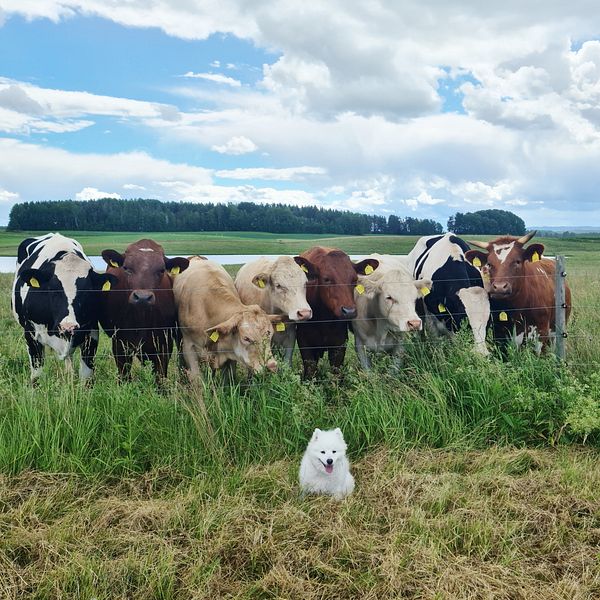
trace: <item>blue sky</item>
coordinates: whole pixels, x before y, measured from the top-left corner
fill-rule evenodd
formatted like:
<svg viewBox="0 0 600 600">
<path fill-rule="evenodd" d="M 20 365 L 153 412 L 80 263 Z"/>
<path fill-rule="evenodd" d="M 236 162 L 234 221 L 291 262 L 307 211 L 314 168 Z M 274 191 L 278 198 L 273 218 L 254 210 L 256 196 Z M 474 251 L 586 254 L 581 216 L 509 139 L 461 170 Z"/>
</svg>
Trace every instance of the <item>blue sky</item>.
<svg viewBox="0 0 600 600">
<path fill-rule="evenodd" d="M 568 7 L 550 0 L 543 14 L 511 1 L 501 10 L 475 2 L 439 3 L 424 10 L 419 2 L 383 0 L 371 3 L 334 0 L 305 4 L 288 1 L 244 3 L 240 0 L 130 0 L 0 0 L 0 224 L 6 223 L 11 206 L 17 202 L 47 199 L 111 197 L 150 197 L 168 200 L 309 204 L 381 214 L 432 218 L 444 223 L 454 213 L 495 207 L 520 213 L 528 225 L 600 225 L 598 161 L 600 157 L 600 20 L 591 2 L 576 2 Z"/>
</svg>

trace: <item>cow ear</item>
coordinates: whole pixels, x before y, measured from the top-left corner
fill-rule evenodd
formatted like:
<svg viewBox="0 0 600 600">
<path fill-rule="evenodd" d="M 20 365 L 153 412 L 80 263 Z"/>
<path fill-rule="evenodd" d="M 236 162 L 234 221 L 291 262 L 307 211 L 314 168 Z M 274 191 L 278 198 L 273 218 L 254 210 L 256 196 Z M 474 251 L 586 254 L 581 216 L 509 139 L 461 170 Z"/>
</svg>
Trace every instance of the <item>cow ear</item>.
<svg viewBox="0 0 600 600">
<path fill-rule="evenodd" d="M 233 333 L 237 330 L 239 323 L 239 315 L 234 315 L 227 320 L 215 326 L 205 330 L 209 340 L 216 343 L 220 337 L 224 337 Z"/>
<path fill-rule="evenodd" d="M 305 258 L 301 256 L 294 256 L 293 259 L 300 267 L 305 273 L 308 280 L 313 280 L 318 278 L 318 273 L 314 265 L 309 261 Z"/>
<path fill-rule="evenodd" d="M 124 261 L 123 255 L 112 249 L 102 250 L 101 256 L 109 267 L 110 266 L 117 268 L 122 266 Z"/>
<path fill-rule="evenodd" d="M 433 285 L 432 279 L 427 278 L 423 278 L 418 280 L 412 281 L 417 290 L 420 291 L 422 296 L 426 296 L 430 291 Z"/>
<path fill-rule="evenodd" d="M 118 278 L 114 275 L 107 273 L 97 273 L 95 270 L 90 271 L 90 276 L 92 283 L 93 288 L 97 290 L 110 291 L 114 285 L 118 284 Z"/>
<path fill-rule="evenodd" d="M 183 257 L 179 257 L 169 258 L 165 257 L 165 266 L 170 275 L 174 276 L 184 271 L 188 268 L 189 264 L 189 260 Z"/>
<path fill-rule="evenodd" d="M 523 250 L 523 260 L 525 261 L 536 262 L 541 260 L 545 248 L 543 244 L 530 244 L 527 248 Z"/>
<path fill-rule="evenodd" d="M 368 275 L 377 269 L 379 265 L 379 261 L 375 259 L 369 258 L 364 260 L 357 263 L 353 264 L 354 269 L 358 275 Z"/>
<path fill-rule="evenodd" d="M 20 278 L 28 285 L 33 288 L 39 288 L 45 286 L 49 282 L 52 277 L 52 273 L 44 270 L 36 269 L 25 269 L 19 273 Z"/>
<path fill-rule="evenodd" d="M 252 282 L 254 285 L 262 289 L 264 289 L 266 286 L 270 281 L 270 276 L 266 273 L 259 273 L 253 277 Z"/>
<path fill-rule="evenodd" d="M 486 252 L 482 252 L 477 250 L 468 250 L 465 254 L 466 260 L 475 267 L 480 268 L 484 266 L 487 262 L 488 255 Z"/>
</svg>

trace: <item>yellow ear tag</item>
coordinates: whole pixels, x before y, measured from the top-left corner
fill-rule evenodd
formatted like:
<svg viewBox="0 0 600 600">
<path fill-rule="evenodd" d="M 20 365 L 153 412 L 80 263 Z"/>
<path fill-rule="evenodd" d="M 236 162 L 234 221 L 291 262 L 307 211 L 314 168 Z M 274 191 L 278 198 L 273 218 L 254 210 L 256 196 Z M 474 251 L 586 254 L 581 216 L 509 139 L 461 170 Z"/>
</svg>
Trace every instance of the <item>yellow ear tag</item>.
<svg viewBox="0 0 600 600">
<path fill-rule="evenodd" d="M 277 332 L 281 332 L 285 331 L 286 328 L 284 323 L 281 322 L 276 324 L 275 328 Z"/>
<path fill-rule="evenodd" d="M 362 295 L 365 291 L 365 289 L 363 285 L 361 284 L 356 285 L 356 288 L 355 288 L 358 293 L 358 294 Z"/>
<path fill-rule="evenodd" d="M 219 332 L 217 331 L 215 331 L 211 333 L 209 337 L 213 342 L 217 342 L 219 338 Z"/>
<path fill-rule="evenodd" d="M 537 252 L 534 252 L 531 258 L 531 262 L 536 262 L 540 260 L 540 256 L 539 255 Z"/>
<path fill-rule="evenodd" d="M 111 283 L 108 279 L 103 285 L 102 287 L 102 291 L 105 292 L 110 290 L 111 288 Z"/>
<path fill-rule="evenodd" d="M 499 320 L 504 322 L 508 321 L 508 316 L 506 312 L 503 311 L 499 313 Z"/>
<path fill-rule="evenodd" d="M 181 269 L 180 268 L 179 266 L 174 266 L 176 267 L 171 268 L 170 273 L 171 275 L 175 275 L 174 276 L 179 274 Z"/>
<path fill-rule="evenodd" d="M 300 267 L 305 273 L 308 273 L 308 268 L 303 264 L 301 264 Z"/>
<path fill-rule="evenodd" d="M 117 268 L 120 266 L 113 260 L 108 261 L 110 262 L 110 266 Z"/>
<path fill-rule="evenodd" d="M 481 259 L 480 261 L 479 257 L 475 257 L 472 262 L 472 265 L 476 267 L 481 267 Z"/>
<path fill-rule="evenodd" d="M 482 278 L 485 283 L 489 283 L 490 281 L 490 277 L 488 273 L 482 273 Z"/>
<path fill-rule="evenodd" d="M 264 289 L 265 287 L 265 283 L 263 279 L 258 279 L 257 282 L 259 288 Z"/>
<path fill-rule="evenodd" d="M 442 303 L 438 304 L 438 310 L 441 314 L 442 313 L 446 312 L 446 308 Z"/>
<path fill-rule="evenodd" d="M 31 277 L 29 281 L 29 285 L 32 287 L 38 288 L 40 287 L 40 283 L 39 282 L 35 277 Z"/>
<path fill-rule="evenodd" d="M 370 264 L 366 266 L 364 270 L 365 275 L 369 275 L 370 274 L 375 270 L 373 268 Z"/>
<path fill-rule="evenodd" d="M 430 292 L 429 288 L 425 287 L 422 287 L 420 290 L 423 297 L 427 296 Z"/>
</svg>

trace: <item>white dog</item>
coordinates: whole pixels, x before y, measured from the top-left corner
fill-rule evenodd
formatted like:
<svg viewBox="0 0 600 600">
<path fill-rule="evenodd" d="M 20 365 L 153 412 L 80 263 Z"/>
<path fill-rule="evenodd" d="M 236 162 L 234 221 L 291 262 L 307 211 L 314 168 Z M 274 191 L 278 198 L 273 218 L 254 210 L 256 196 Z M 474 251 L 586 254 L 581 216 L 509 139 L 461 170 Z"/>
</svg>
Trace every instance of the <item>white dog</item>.
<svg viewBox="0 0 600 600">
<path fill-rule="evenodd" d="M 299 472 L 300 487 L 304 493 L 328 494 L 340 500 L 353 492 L 355 484 L 354 479 L 349 470 L 350 466 L 346 454 L 347 445 L 339 428 L 333 430 L 323 431 L 317 428 L 314 432 L 302 459 Z"/>
</svg>

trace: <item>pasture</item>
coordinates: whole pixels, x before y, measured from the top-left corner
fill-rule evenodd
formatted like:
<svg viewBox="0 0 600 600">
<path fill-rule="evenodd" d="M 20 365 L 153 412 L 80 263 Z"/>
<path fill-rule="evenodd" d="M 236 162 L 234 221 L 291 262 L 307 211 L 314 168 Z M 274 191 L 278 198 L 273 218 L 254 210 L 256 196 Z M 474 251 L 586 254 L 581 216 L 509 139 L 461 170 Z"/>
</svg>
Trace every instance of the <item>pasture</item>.
<svg viewBox="0 0 600 600">
<path fill-rule="evenodd" d="M 158 390 L 148 369 L 137 367 L 132 383 L 118 384 L 107 337 L 102 334 L 94 384 L 84 387 L 50 353 L 39 384 L 32 388 L 22 330 L 10 315 L 10 275 L 0 275 L 0 598 L 124 598 L 591 598 L 600 596 L 600 457 L 598 453 L 600 410 L 599 241 L 592 239 L 544 239 L 548 253 L 566 253 L 574 307 L 567 346 L 567 365 L 558 365 L 552 356 L 537 357 L 530 351 L 511 353 L 506 360 L 473 355 L 466 332 L 451 340 L 413 338 L 401 370 L 380 358 L 371 373 L 360 372 L 350 343 L 344 379 L 336 380 L 322 367 L 316 382 L 301 382 L 297 351 L 293 368 L 247 380 L 239 374 L 238 385 L 228 388 L 207 376 L 197 388 L 186 384 L 172 360 L 166 384 Z M 315 427 L 342 427 L 357 483 L 357 492 L 342 504 L 323 498 L 299 498 L 296 480 L 301 453 Z M 164 245 L 167 253 L 300 252 L 312 244 L 314 237 L 256 234 L 146 234 Z M 317 239 L 354 253 L 409 251 L 415 238 L 370 237 Z M 75 234 L 90 255 L 110 246 L 119 250 L 144 234 Z M 13 255 L 23 234 L 0 234 L 0 252 Z"/>
</svg>

